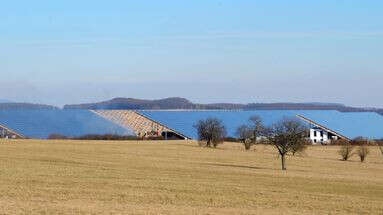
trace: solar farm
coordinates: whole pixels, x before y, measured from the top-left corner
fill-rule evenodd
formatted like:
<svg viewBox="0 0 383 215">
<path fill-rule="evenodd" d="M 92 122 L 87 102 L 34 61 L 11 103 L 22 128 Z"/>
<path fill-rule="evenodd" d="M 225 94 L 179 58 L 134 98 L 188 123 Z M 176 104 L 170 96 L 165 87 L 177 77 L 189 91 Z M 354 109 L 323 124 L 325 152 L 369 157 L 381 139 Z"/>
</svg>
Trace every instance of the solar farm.
<svg viewBox="0 0 383 215">
<path fill-rule="evenodd" d="M 237 127 L 247 122 L 250 116 L 259 115 L 267 126 L 287 117 L 296 117 L 300 115 L 352 138 L 363 136 L 371 138 L 380 138 L 383 130 L 383 117 L 374 113 L 343 113 L 336 111 L 170 111 L 92 110 L 1 110 L 0 115 L 0 124 L 18 134 L 32 139 L 0 139 L 0 162 L 1 166 L 0 183 L 0 214 L 7 214 L 383 214 L 383 160 L 378 146 L 369 146 L 369 154 L 365 162 L 361 163 L 355 154 L 347 162 L 341 160 L 338 152 L 341 147 L 336 145 L 318 146 L 310 146 L 302 153 L 287 156 L 288 171 L 280 171 L 279 155 L 273 146 L 260 144 L 246 151 L 240 143 L 225 142 L 216 149 L 203 147 L 196 140 L 197 136 L 194 126 L 198 120 L 214 117 L 220 119 L 226 127 L 230 136 L 234 135 Z M 104 134 L 137 135 L 141 132 L 148 132 L 156 128 L 162 132 L 174 132 L 182 137 L 191 138 L 187 140 L 98 141 L 86 140 L 43 140 L 53 133 L 73 137 L 90 134 Z"/>
<path fill-rule="evenodd" d="M 149 110 L 145 111 L 130 111 L 120 110 L 116 111 L 108 110 L 96 111 L 63 109 L 65 110 L 0 110 L 0 125 L 7 128 L 24 137 L 30 138 L 45 139 L 54 134 L 58 134 L 70 137 L 75 137 L 92 134 L 99 134 L 134 135 L 139 136 L 143 133 L 155 130 L 161 135 L 161 132 L 168 131 L 175 133 L 179 136 L 188 139 L 197 139 L 197 132 L 194 126 L 198 121 L 208 118 L 217 118 L 221 120 L 227 129 L 229 137 L 235 137 L 236 129 L 240 126 L 247 123 L 250 117 L 255 115 L 260 116 L 266 125 L 271 125 L 286 117 L 293 118 L 300 115 L 345 136 L 350 139 L 358 137 L 365 137 L 371 139 L 383 139 L 383 116 L 372 112 L 347 112 L 310 110 L 302 111 L 281 110 L 235 111 L 156 111 Z"/>
<path fill-rule="evenodd" d="M 51 134 L 58 134 L 70 137 L 74 137 L 91 134 L 110 134 L 129 135 L 133 135 L 133 131 L 128 128 L 120 126 L 97 115 L 87 110 L 0 110 L 0 124 L 27 138 L 44 139 L 48 138 Z"/>
<path fill-rule="evenodd" d="M 350 139 L 353 139 L 360 136 L 372 139 L 379 139 L 383 138 L 383 116 L 372 112 L 357 113 L 351 112 L 346 113 L 335 111 L 315 111 L 317 110 L 303 111 L 277 110 L 269 110 L 265 111 L 141 111 L 142 114 L 152 119 L 168 126 L 173 129 L 194 139 L 197 139 L 197 133 L 193 126 L 199 121 L 210 117 L 221 119 L 228 131 L 228 135 L 234 138 L 237 127 L 247 123 L 250 117 L 255 115 L 260 116 L 266 125 L 271 125 L 286 117 L 293 118 L 300 114 L 322 125 L 332 129 L 346 136 Z"/>
</svg>

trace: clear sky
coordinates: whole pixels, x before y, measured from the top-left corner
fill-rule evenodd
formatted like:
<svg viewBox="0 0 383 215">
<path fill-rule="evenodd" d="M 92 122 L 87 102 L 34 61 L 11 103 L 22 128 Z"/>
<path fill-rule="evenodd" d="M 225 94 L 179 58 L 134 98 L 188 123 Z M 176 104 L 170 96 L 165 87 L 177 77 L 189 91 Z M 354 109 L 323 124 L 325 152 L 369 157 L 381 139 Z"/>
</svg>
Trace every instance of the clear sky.
<svg viewBox="0 0 383 215">
<path fill-rule="evenodd" d="M 149 99 L 176 96 L 185 97 L 195 102 L 336 102 L 350 105 L 383 107 L 383 0 L 324 0 L 318 1 L 296 0 L 283 1 L 275 0 L 194 0 L 190 1 L 164 0 L 141 1 L 118 0 L 113 1 L 79 0 L 54 1 L 50 0 L 18 1 L 1 1 L 0 17 L 0 99 L 56 104 L 91 102 L 123 96 Z"/>
</svg>

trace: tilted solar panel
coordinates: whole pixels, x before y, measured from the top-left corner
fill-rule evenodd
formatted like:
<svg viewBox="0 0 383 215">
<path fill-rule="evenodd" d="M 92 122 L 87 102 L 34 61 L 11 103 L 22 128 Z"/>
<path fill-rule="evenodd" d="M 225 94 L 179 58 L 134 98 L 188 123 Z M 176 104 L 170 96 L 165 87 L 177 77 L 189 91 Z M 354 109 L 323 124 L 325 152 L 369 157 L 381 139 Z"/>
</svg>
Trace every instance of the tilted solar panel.
<svg viewBox="0 0 383 215">
<path fill-rule="evenodd" d="M 376 139 L 383 138 L 383 116 L 371 112 L 359 113 L 346 113 L 335 111 L 326 111 L 306 110 L 302 111 L 296 110 L 261 110 L 257 111 L 139 111 L 148 117 L 165 125 L 185 135 L 197 139 L 197 134 L 196 129 L 193 127 L 199 120 L 214 117 L 222 120 L 228 131 L 228 135 L 234 137 L 236 129 L 241 125 L 248 123 L 249 118 L 254 115 L 259 115 L 267 126 L 277 122 L 285 117 L 294 117 L 298 114 L 302 115 L 314 121 L 351 139 L 361 136 Z"/>
<path fill-rule="evenodd" d="M 108 134 L 129 135 L 133 135 L 132 131 L 126 128 L 124 128 L 97 115 L 87 110 L 0 110 L 0 124 L 1 124 L 27 137 L 34 138 L 39 138 L 43 139 L 52 134 L 58 134 L 73 137 L 91 134 Z"/>
</svg>

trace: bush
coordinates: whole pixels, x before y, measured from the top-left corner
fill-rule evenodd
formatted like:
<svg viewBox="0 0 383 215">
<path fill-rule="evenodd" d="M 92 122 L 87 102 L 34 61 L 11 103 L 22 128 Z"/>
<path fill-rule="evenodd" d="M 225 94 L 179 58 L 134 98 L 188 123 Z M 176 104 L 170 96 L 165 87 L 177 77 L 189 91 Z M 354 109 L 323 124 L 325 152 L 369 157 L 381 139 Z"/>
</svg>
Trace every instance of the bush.
<svg viewBox="0 0 383 215">
<path fill-rule="evenodd" d="M 55 140 L 59 140 L 59 139 L 63 140 L 67 139 L 76 140 L 141 140 L 141 138 L 134 136 L 127 136 L 111 134 L 97 135 L 99 134 L 91 134 L 75 137 L 69 137 L 64 135 L 58 134 L 52 134 L 50 135 L 49 135 L 48 139 Z M 163 140 L 160 138 L 151 138 L 154 140 Z"/>
<path fill-rule="evenodd" d="M 244 143 L 245 149 L 246 150 L 250 150 L 252 145 L 254 145 L 253 141 L 250 139 L 245 139 L 243 145 Z"/>
<path fill-rule="evenodd" d="M 343 146 L 351 143 L 347 140 L 342 139 L 338 139 L 336 140 L 331 140 L 331 145 L 338 145 Z"/>
<path fill-rule="evenodd" d="M 360 137 L 358 137 L 353 140 L 351 142 L 352 145 L 360 146 L 369 145 L 370 142 L 368 138 Z"/>
<path fill-rule="evenodd" d="M 343 161 L 347 161 L 352 155 L 352 153 L 354 146 L 350 145 L 352 144 L 347 143 L 347 144 L 341 146 L 341 147 L 338 152 L 341 156 Z"/>
<path fill-rule="evenodd" d="M 367 146 L 366 145 L 362 145 L 360 146 L 359 147 L 357 153 L 360 158 L 361 162 L 365 162 L 364 161 L 369 153 L 369 150 Z"/>
<path fill-rule="evenodd" d="M 90 135 L 85 135 L 73 138 L 73 139 L 78 140 L 142 140 L 138 137 L 134 136 L 126 136 L 111 134 L 100 135 L 92 134 L 88 134 Z"/>
</svg>

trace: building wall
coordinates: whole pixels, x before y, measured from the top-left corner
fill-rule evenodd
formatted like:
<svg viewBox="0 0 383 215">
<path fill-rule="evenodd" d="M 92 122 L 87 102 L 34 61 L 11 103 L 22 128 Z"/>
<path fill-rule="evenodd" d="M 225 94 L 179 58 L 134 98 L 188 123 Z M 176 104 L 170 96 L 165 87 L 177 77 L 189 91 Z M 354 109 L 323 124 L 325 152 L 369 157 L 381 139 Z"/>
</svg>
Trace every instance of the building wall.
<svg viewBox="0 0 383 215">
<path fill-rule="evenodd" d="M 313 144 L 328 143 L 332 140 L 334 140 L 338 139 L 338 137 L 320 128 L 311 128 L 310 131 L 310 140 L 311 140 Z"/>
<path fill-rule="evenodd" d="M 315 144 L 324 143 L 328 142 L 328 132 L 325 131 L 319 128 L 314 128 L 310 129 L 310 138 L 314 145 Z"/>
</svg>

